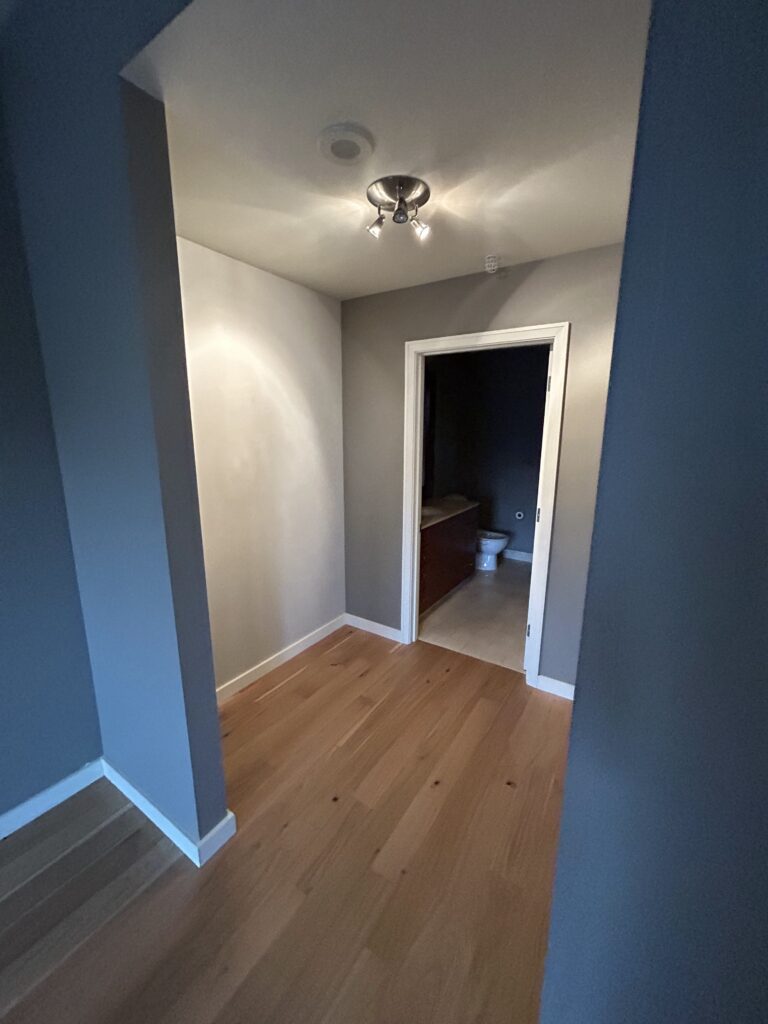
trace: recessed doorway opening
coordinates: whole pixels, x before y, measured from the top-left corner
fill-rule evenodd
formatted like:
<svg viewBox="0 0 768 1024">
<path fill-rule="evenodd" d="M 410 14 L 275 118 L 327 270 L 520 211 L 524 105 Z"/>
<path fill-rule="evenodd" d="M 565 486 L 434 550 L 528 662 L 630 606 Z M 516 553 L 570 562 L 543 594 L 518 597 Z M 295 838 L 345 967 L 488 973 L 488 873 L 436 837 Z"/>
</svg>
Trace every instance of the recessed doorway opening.
<svg viewBox="0 0 768 1024">
<path fill-rule="evenodd" d="M 559 454 L 568 349 L 569 323 L 554 324 L 407 342 L 405 357 L 405 401 L 402 576 L 401 627 L 404 642 L 412 642 L 419 636 L 419 596 L 422 583 L 420 568 L 422 546 L 424 463 L 424 416 L 426 360 L 432 356 L 531 346 L 546 346 L 549 354 L 534 530 L 530 567 L 530 585 L 527 613 L 524 624 L 524 653 L 523 666 L 528 684 L 567 697 L 573 697 L 573 686 L 540 675 L 540 664 Z M 466 498 L 458 513 L 470 520 L 475 502 Z M 441 514 L 441 509 L 428 506 L 424 523 Z"/>
</svg>

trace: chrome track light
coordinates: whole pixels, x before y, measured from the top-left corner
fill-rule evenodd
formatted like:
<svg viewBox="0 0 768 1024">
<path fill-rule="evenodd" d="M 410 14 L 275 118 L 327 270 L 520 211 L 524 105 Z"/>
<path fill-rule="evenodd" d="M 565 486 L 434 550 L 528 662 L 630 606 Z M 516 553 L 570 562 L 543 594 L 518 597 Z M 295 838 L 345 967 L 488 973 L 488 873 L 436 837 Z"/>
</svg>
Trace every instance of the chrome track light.
<svg viewBox="0 0 768 1024">
<path fill-rule="evenodd" d="M 377 239 L 379 238 L 384 224 L 385 219 L 379 208 L 378 217 L 370 224 L 366 228 L 370 235 Z"/>
<path fill-rule="evenodd" d="M 420 220 L 416 214 L 411 218 L 410 223 L 419 240 L 424 241 L 429 235 L 431 230 L 429 225 Z"/>
<path fill-rule="evenodd" d="M 382 211 L 391 212 L 393 222 L 397 224 L 411 224 L 417 237 L 423 241 L 430 233 L 430 227 L 418 218 L 418 212 L 430 199 L 430 190 L 428 184 L 421 179 L 403 175 L 391 175 L 376 180 L 367 188 L 367 198 L 377 209 L 378 215 L 375 221 L 366 228 L 375 239 L 380 236 L 385 219 Z"/>
</svg>

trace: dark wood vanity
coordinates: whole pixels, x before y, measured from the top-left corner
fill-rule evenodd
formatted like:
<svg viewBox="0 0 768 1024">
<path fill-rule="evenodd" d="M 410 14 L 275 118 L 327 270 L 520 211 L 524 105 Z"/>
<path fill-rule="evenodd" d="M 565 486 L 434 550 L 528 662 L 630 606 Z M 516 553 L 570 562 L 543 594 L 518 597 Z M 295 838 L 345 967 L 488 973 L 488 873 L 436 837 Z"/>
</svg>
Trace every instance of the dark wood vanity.
<svg viewBox="0 0 768 1024">
<path fill-rule="evenodd" d="M 474 574 L 475 564 L 476 538 L 479 518 L 479 506 L 477 502 L 463 501 L 441 501 L 425 507 L 422 516 L 420 536 L 421 542 L 419 598 L 419 615 L 424 613 L 459 584 Z"/>
</svg>

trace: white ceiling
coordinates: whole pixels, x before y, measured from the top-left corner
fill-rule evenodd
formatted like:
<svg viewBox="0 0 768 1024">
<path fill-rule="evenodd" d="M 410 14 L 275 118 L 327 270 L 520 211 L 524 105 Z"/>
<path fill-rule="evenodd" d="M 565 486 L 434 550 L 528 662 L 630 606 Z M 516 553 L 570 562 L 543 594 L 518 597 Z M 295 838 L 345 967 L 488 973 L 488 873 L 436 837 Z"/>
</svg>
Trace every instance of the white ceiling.
<svg viewBox="0 0 768 1024">
<path fill-rule="evenodd" d="M 178 234 L 331 295 L 347 298 L 479 271 L 488 252 L 511 264 L 613 242 L 623 239 L 649 7 L 649 0 L 390 0 L 386 5 L 360 0 L 196 0 L 127 67 L 125 76 L 166 102 Z M 391 173 L 415 174 L 429 181 L 433 197 L 422 213 L 434 230 L 423 244 L 408 227 L 387 223 L 378 242 L 362 229 L 376 215 L 365 199 L 365 188 L 375 177 Z M 362 123 L 373 133 L 376 145 L 371 158 L 352 167 L 332 164 L 317 152 L 317 135 L 325 126 L 341 120 Z"/>
</svg>

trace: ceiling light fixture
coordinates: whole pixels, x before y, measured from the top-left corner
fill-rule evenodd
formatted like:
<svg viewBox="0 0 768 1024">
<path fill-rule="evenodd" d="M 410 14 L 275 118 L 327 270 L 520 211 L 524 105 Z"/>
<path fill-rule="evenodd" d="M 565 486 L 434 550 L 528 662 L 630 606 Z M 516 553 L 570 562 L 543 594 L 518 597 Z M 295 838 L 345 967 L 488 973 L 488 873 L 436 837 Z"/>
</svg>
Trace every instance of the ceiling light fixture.
<svg viewBox="0 0 768 1024">
<path fill-rule="evenodd" d="M 378 216 L 366 229 L 374 238 L 378 238 L 380 236 L 385 219 L 380 210 L 379 211 Z"/>
<path fill-rule="evenodd" d="M 414 215 L 410 221 L 411 225 L 420 241 L 424 241 L 429 236 L 431 229 L 429 225 L 419 220 L 418 216 Z"/>
<path fill-rule="evenodd" d="M 377 208 L 378 218 L 367 228 L 368 232 L 376 238 L 380 236 L 384 220 L 382 211 L 391 212 L 393 222 L 399 224 L 411 223 L 417 237 L 422 241 L 426 239 L 430 232 L 430 227 L 418 218 L 418 212 L 430 199 L 430 189 L 426 182 L 421 179 L 402 175 L 391 175 L 376 180 L 367 188 L 367 197 L 370 203 Z"/>
<path fill-rule="evenodd" d="M 397 201 L 393 215 L 393 222 L 399 224 L 407 223 L 409 219 L 408 207 L 403 197 L 401 195 Z"/>
</svg>

